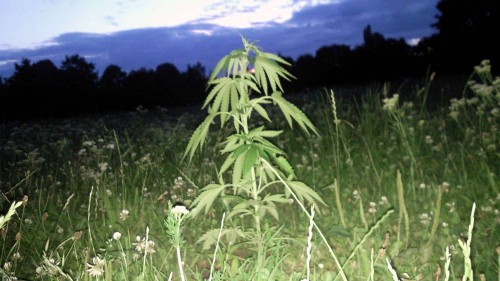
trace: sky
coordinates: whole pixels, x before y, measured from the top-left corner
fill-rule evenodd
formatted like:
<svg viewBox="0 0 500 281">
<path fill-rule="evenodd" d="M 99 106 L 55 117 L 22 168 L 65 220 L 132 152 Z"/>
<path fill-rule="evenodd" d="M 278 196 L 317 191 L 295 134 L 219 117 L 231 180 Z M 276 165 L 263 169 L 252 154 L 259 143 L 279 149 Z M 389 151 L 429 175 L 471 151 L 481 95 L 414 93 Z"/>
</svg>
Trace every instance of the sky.
<svg viewBox="0 0 500 281">
<path fill-rule="evenodd" d="M 242 47 L 241 36 L 257 43 L 266 52 L 278 53 L 295 59 L 304 54 L 314 55 L 319 47 L 336 44 L 345 44 L 353 47 L 362 44 L 362 31 L 369 24 L 373 31 L 382 33 L 386 38 L 403 38 L 411 44 L 436 32 L 431 26 L 436 20 L 438 0 L 137 0 L 0 0 L 0 76 L 6 78 L 12 75 L 15 63 L 26 57 L 33 63 L 45 59 L 51 59 L 58 67 L 66 56 L 78 54 L 95 65 L 100 75 L 109 64 L 119 65 L 125 72 L 141 68 L 154 69 L 157 65 L 167 62 L 172 63 L 181 71 L 199 62 L 205 66 L 208 73 L 222 56 L 234 49 Z"/>
</svg>

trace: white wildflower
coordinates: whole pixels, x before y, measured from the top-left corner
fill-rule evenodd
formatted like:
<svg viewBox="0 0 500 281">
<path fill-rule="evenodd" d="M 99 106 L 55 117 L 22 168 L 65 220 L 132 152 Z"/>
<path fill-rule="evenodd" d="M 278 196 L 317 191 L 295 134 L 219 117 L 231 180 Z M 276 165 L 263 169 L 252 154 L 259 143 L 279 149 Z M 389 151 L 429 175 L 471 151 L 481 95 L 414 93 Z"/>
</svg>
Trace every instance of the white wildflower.
<svg viewBox="0 0 500 281">
<path fill-rule="evenodd" d="M 10 272 L 11 268 L 12 270 L 12 266 L 11 262 L 6 262 L 3 267 L 6 272 Z"/>
<path fill-rule="evenodd" d="M 394 94 L 392 98 L 387 98 L 383 99 L 383 104 L 384 102 L 383 109 L 384 110 L 389 111 L 393 111 L 396 107 L 398 103 L 399 97 L 399 95 L 398 94 Z"/>
<path fill-rule="evenodd" d="M 105 260 L 100 258 L 100 257 L 97 256 L 93 258 L 93 264 L 87 264 L 89 268 L 88 271 L 91 277 L 98 277 L 102 276 L 104 272 Z"/>
<path fill-rule="evenodd" d="M 187 206 L 181 205 L 176 205 L 176 206 L 172 208 L 172 213 L 177 216 L 189 214 L 189 210 L 185 207 Z"/>
<path fill-rule="evenodd" d="M 370 202 L 369 204 L 369 208 L 368 212 L 371 214 L 375 214 L 377 210 L 376 208 L 377 204 L 374 202 Z"/>
<path fill-rule="evenodd" d="M 122 235 L 120 232 L 114 232 L 113 235 L 113 239 L 118 241 L 118 239 L 119 241 Z"/>
<path fill-rule="evenodd" d="M 120 220 L 124 221 L 128 218 L 129 214 L 129 211 L 125 209 L 123 209 L 120 213 L 119 217 L 120 219 Z"/>
</svg>

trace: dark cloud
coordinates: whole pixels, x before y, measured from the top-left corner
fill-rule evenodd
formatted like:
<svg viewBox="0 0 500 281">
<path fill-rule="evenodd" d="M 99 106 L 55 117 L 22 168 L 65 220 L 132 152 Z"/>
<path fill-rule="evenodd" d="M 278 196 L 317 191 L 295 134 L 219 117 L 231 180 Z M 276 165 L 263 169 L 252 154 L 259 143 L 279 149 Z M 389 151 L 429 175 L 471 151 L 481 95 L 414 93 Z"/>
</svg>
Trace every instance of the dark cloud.
<svg viewBox="0 0 500 281">
<path fill-rule="evenodd" d="M 127 71 L 143 67 L 154 68 L 160 63 L 169 62 L 174 64 L 182 71 L 190 64 L 200 62 L 210 70 L 221 57 L 233 49 L 241 47 L 240 34 L 251 40 L 259 40 L 258 44 L 266 51 L 294 57 L 304 54 L 313 54 L 321 46 L 335 44 L 357 45 L 362 43 L 362 31 L 370 23 L 373 31 L 382 33 L 385 37 L 412 39 L 431 35 L 434 31 L 430 26 L 435 20 L 437 0 L 345 0 L 339 3 L 318 6 L 305 9 L 294 14 L 290 20 L 281 24 L 276 23 L 263 27 L 240 29 L 227 28 L 209 24 L 188 24 L 174 27 L 137 29 L 107 34 L 75 33 L 66 33 L 52 39 L 48 45 L 34 49 L 20 49 L 0 50 L 0 75 L 7 77 L 12 74 L 14 67 L 13 59 L 19 61 L 23 58 L 27 58 L 34 62 L 43 59 L 50 59 L 58 66 L 65 55 L 80 54 L 95 64 L 101 73 L 108 64 L 117 64 Z"/>
</svg>

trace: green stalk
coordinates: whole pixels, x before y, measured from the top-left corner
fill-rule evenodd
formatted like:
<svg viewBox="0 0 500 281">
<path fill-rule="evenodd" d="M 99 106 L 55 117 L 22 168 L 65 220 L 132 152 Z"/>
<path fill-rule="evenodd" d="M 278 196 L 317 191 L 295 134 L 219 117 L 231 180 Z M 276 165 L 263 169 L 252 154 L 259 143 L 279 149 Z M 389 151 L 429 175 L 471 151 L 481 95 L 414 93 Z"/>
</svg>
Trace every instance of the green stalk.
<svg viewBox="0 0 500 281">
<path fill-rule="evenodd" d="M 335 198 L 338 212 L 340 217 L 341 223 L 344 228 L 347 228 L 344 215 L 342 206 L 339 193 L 339 188 L 338 183 L 336 178 L 334 181 L 334 186 Z"/>
<path fill-rule="evenodd" d="M 406 237 L 406 247 L 408 247 L 408 245 L 410 237 L 409 217 L 407 209 L 405 204 L 404 193 L 403 185 L 400 172 L 398 169 L 397 174 L 397 188 L 399 207 L 398 231 L 397 240 L 400 241 L 400 239 L 401 223 L 404 218 L 405 223 Z"/>
<path fill-rule="evenodd" d="M 435 214 L 430 236 L 428 243 L 428 245 L 430 245 L 434 239 L 434 237 L 438 227 L 440 218 L 441 202 L 443 190 L 443 186 L 439 186 L 438 195 L 435 208 L 434 214 Z"/>
<path fill-rule="evenodd" d="M 340 122 L 337 115 L 336 103 L 333 90 L 332 89 L 331 94 L 332 110 L 333 114 L 336 133 L 335 153 L 336 155 L 337 177 L 334 182 L 334 187 L 336 203 L 340 218 L 342 226 L 345 228 L 347 228 L 343 211 L 340 199 L 339 192 L 339 186 L 337 180 L 340 176 L 340 167 L 339 169 L 340 163 L 340 142 L 339 137 L 341 133 L 339 128 Z M 344 146 L 344 149 L 347 155 L 348 151 L 345 146 L 345 142 L 343 142 Z"/>
</svg>

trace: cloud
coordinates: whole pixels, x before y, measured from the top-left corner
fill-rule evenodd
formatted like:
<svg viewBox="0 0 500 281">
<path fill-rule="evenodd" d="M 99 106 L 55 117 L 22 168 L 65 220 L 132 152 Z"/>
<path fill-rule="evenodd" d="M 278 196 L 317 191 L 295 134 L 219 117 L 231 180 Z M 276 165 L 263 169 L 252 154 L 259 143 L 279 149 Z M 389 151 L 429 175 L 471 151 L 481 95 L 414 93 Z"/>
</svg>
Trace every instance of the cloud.
<svg viewBox="0 0 500 281">
<path fill-rule="evenodd" d="M 293 18 L 288 22 L 296 25 L 321 27 L 334 33 L 340 35 L 347 44 L 357 44 L 362 43 L 360 34 L 365 27 L 370 24 L 373 30 L 382 33 L 385 37 L 396 38 L 403 37 L 407 39 L 411 38 L 427 36 L 431 34 L 434 30 L 429 26 L 435 21 L 434 17 L 437 12 L 436 8 L 437 0 L 421 0 L 417 1 L 411 0 L 343 0 L 342 2 L 308 8 L 295 13 Z"/>
<path fill-rule="evenodd" d="M 435 7 L 437 0 L 345 0 L 338 2 L 313 5 L 302 5 L 301 9 L 296 8 L 288 20 L 282 22 L 272 21 L 262 25 L 243 28 L 224 27 L 213 23 L 193 23 L 170 27 L 134 29 L 106 34 L 86 33 L 68 33 L 62 34 L 46 42 L 44 46 L 33 49 L 0 49 L 0 76 L 7 77 L 13 73 L 15 61 L 19 62 L 23 58 L 28 58 L 33 62 L 43 59 L 50 59 L 58 66 L 66 55 L 80 54 L 96 65 L 101 74 L 108 64 L 117 64 L 127 71 L 143 67 L 153 68 L 164 62 L 174 63 L 182 72 L 190 64 L 201 62 L 210 71 L 219 59 L 233 49 L 241 47 L 240 34 L 251 40 L 259 40 L 258 44 L 264 51 L 283 54 L 295 58 L 304 54 L 314 54 L 316 50 L 322 46 L 336 44 L 358 45 L 362 43 L 362 31 L 370 23 L 372 30 L 381 33 L 386 37 L 413 40 L 431 35 L 434 31 L 430 26 L 435 20 L 434 15 L 438 13 Z M 300 5 L 299 0 L 294 5 Z"/>
</svg>

